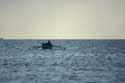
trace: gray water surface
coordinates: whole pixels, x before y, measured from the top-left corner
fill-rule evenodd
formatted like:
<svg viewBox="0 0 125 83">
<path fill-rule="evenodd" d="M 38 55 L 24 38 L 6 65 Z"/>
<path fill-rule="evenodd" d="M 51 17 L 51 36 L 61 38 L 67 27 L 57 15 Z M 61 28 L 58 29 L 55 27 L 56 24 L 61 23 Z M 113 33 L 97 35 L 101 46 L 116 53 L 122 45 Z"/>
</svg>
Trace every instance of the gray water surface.
<svg viewBox="0 0 125 83">
<path fill-rule="evenodd" d="M 43 49 L 32 49 L 32 46 L 38 45 L 42 45 L 40 44 L 43 43 L 47 42 L 47 40 L 0 40 L 0 83 L 125 83 L 125 40 L 51 40 L 51 42 L 55 45 L 60 45 L 66 48 L 65 50 L 63 49 L 41 50 Z"/>
</svg>

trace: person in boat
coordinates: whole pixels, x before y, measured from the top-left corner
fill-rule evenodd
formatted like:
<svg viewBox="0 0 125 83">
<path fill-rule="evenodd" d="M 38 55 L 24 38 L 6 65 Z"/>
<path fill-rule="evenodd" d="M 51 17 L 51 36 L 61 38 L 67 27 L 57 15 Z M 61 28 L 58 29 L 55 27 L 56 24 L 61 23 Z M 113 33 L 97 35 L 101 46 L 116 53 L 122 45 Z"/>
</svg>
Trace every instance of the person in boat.
<svg viewBox="0 0 125 83">
<path fill-rule="evenodd" d="M 51 44 L 50 40 L 46 43 L 42 43 L 42 48 L 45 49 L 52 49 L 53 47 L 52 42 Z"/>
<path fill-rule="evenodd" d="M 45 50 L 46 49 L 52 49 L 53 47 L 58 48 L 64 49 L 65 51 L 65 48 L 61 46 L 57 46 L 52 44 L 50 41 L 50 40 L 46 43 L 42 43 L 42 45 L 40 46 L 33 46 L 33 48 L 41 48 Z"/>
<path fill-rule="evenodd" d="M 48 44 L 48 45 L 53 46 L 51 42 L 50 41 L 49 39 Z"/>
</svg>

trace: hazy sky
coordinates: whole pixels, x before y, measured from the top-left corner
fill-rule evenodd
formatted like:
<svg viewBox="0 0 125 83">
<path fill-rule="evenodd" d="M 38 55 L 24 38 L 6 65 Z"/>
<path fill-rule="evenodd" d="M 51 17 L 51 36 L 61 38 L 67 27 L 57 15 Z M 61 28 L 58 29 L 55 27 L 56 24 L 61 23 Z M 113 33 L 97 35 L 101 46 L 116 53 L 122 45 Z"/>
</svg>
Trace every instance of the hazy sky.
<svg viewBox="0 0 125 83">
<path fill-rule="evenodd" d="M 125 38 L 125 0 L 0 0 L 0 37 L 7 38 L 26 38 L 30 39 L 37 38 L 43 39 L 42 38 L 66 39 L 68 38 L 72 39 L 76 38 L 87 39 L 91 38 L 93 39 L 102 38 L 100 39 L 107 38 Z"/>
</svg>

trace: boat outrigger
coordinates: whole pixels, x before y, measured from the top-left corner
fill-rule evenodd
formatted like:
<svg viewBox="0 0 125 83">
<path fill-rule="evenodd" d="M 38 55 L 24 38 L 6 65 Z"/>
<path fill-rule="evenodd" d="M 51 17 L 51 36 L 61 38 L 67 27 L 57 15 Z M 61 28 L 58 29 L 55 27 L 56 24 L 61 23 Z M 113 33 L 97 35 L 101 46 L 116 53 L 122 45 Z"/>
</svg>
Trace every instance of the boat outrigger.
<svg viewBox="0 0 125 83">
<path fill-rule="evenodd" d="M 51 43 L 50 40 L 46 43 L 42 43 L 42 45 L 40 46 L 33 46 L 33 48 L 41 48 L 45 50 L 48 49 L 53 49 L 53 47 L 58 48 L 64 49 L 65 51 L 65 48 L 61 46 L 56 46 Z"/>
</svg>

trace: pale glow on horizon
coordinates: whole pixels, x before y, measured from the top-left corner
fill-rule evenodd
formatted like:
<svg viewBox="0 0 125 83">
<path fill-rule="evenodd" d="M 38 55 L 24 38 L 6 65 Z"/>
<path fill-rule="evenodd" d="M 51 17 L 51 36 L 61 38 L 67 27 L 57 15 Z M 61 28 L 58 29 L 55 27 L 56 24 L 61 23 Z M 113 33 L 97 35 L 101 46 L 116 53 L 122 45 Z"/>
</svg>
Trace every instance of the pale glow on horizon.
<svg viewBox="0 0 125 83">
<path fill-rule="evenodd" d="M 13 1 L 7 0 L 0 0 L 0 38 L 27 39 L 125 39 L 125 22 L 124 24 L 125 18 L 125 0 L 18 0 L 11 0 Z"/>
</svg>

